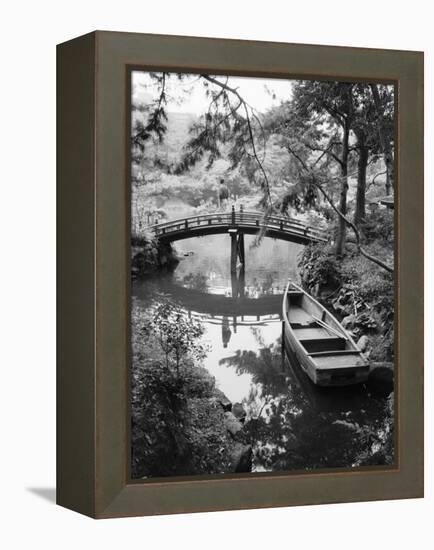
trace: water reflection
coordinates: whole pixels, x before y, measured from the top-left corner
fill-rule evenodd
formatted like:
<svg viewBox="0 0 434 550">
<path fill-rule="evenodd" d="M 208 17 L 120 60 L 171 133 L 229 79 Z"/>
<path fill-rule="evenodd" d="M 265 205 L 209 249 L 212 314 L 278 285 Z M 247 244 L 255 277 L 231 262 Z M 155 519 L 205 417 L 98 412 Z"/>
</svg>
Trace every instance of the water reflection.
<svg viewBox="0 0 434 550">
<path fill-rule="evenodd" d="M 376 446 L 380 447 L 391 418 L 387 400 L 384 396 L 374 395 L 367 384 L 343 388 L 321 388 L 313 385 L 297 364 L 289 361 L 286 353 L 282 353 L 281 337 L 274 344 L 262 347 L 258 351 L 238 350 L 235 354 L 220 361 L 222 365 L 235 369 L 238 374 L 250 374 L 252 383 L 249 393 L 243 401 L 247 414 L 246 437 L 254 450 L 254 470 L 259 471 L 328 468 L 337 468 L 366 463 L 375 454 Z M 388 458 L 382 454 L 375 459 L 375 464 L 386 464 Z"/>
<path fill-rule="evenodd" d="M 229 320 L 227 316 L 224 316 L 222 322 L 222 338 L 223 348 L 227 348 L 228 344 L 230 341 L 232 334 L 229 324 Z"/>
<path fill-rule="evenodd" d="M 258 297 L 270 294 L 283 293 L 288 277 L 297 278 L 297 257 L 303 246 L 297 244 L 265 238 L 257 245 L 254 235 L 245 235 L 245 252 L 246 258 L 245 267 L 239 265 L 236 277 L 231 278 L 230 251 L 230 237 L 226 235 L 210 235 L 208 236 L 183 240 L 176 243 L 176 248 L 181 259 L 174 275 L 175 280 L 181 284 L 194 288 L 191 284 L 193 280 L 206 281 L 209 293 L 230 295 L 234 297 L 238 296 L 240 291 L 247 297 Z"/>
<path fill-rule="evenodd" d="M 387 461 L 384 451 L 380 453 L 382 440 L 390 429 L 392 412 L 387 392 L 383 395 L 375 394 L 368 384 L 344 388 L 322 388 L 314 386 L 295 361 L 282 352 L 281 325 L 282 294 L 289 274 L 296 277 L 296 263 L 299 246 L 288 243 L 276 243 L 268 239 L 257 248 L 248 248 L 246 266 L 231 275 L 229 258 L 230 242 L 222 235 L 182 242 L 181 252 L 187 254 L 173 275 L 133 283 L 132 294 L 147 307 L 156 302 L 168 299 L 176 303 L 192 317 L 200 318 L 205 327 L 204 340 L 210 347 L 203 364 L 215 378 L 218 386 L 233 403 L 242 403 L 247 414 L 243 431 L 245 442 L 252 445 L 254 454 L 253 467 L 255 471 L 289 470 L 329 467 L 340 467 L 370 463 L 381 464 Z"/>
</svg>

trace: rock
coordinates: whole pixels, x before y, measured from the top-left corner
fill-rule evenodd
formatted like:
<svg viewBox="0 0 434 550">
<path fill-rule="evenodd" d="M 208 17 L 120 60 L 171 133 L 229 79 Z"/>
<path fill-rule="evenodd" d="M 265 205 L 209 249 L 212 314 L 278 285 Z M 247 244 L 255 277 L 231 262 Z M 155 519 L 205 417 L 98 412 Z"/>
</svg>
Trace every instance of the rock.
<svg viewBox="0 0 434 550">
<path fill-rule="evenodd" d="M 369 383 L 373 385 L 376 389 L 384 391 L 386 393 L 393 391 L 394 381 L 394 368 L 393 363 L 384 362 L 382 363 L 376 362 L 370 364 Z"/>
<path fill-rule="evenodd" d="M 174 269 L 179 263 L 179 259 L 174 249 L 170 243 L 160 243 L 158 251 L 158 259 L 160 267 L 165 269 L 169 271 Z"/>
<path fill-rule="evenodd" d="M 251 445 L 246 445 L 239 442 L 235 442 L 231 455 L 232 468 L 235 473 L 244 473 L 251 472 L 252 468 L 252 460 L 253 454 Z"/>
<path fill-rule="evenodd" d="M 146 275 L 154 272 L 157 268 L 157 264 L 156 259 L 146 255 L 142 251 L 134 255 L 131 262 L 131 268 L 132 272 L 136 275 Z"/>
<path fill-rule="evenodd" d="M 133 258 L 138 254 L 142 253 L 142 248 L 137 246 L 132 246 L 131 249 L 131 257 Z"/>
<path fill-rule="evenodd" d="M 246 417 L 246 412 L 244 409 L 243 405 L 240 403 L 234 403 L 232 406 L 232 413 L 240 422 L 244 422 L 244 421 Z"/>
<path fill-rule="evenodd" d="M 341 323 L 344 329 L 348 329 L 352 328 L 353 325 L 355 320 L 355 316 L 353 315 L 348 315 L 342 319 Z"/>
<path fill-rule="evenodd" d="M 389 382 L 393 381 L 394 375 L 394 367 L 393 363 L 387 362 L 373 362 L 370 366 L 370 375 L 369 373 L 370 378 L 375 379 L 381 380 Z"/>
<path fill-rule="evenodd" d="M 221 390 L 217 389 L 215 391 L 216 400 L 218 404 L 222 407 L 225 412 L 230 412 L 232 407 L 232 403 L 231 402 Z"/>
<path fill-rule="evenodd" d="M 226 428 L 230 434 L 234 437 L 238 432 L 242 430 L 242 425 L 240 421 L 230 412 L 227 412 L 224 414 L 225 418 L 225 424 Z"/>
<path fill-rule="evenodd" d="M 367 335 L 363 335 L 358 339 L 357 344 L 357 345 L 362 352 L 365 352 L 367 349 L 369 345 L 369 339 Z"/>
<path fill-rule="evenodd" d="M 356 431 L 356 432 L 360 430 L 359 424 L 350 422 L 343 420 L 338 420 L 340 419 L 336 420 L 331 424 L 336 425 L 340 425 L 345 427 L 349 429 L 349 430 Z"/>
</svg>

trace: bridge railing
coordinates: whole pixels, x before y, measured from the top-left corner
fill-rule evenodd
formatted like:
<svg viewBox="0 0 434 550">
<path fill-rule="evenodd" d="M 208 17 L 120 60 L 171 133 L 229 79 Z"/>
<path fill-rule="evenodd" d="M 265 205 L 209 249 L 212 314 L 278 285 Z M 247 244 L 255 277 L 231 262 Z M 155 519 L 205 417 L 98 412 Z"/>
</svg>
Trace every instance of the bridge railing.
<svg viewBox="0 0 434 550">
<path fill-rule="evenodd" d="M 208 225 L 217 226 L 255 226 L 259 229 L 263 228 L 276 229 L 281 231 L 294 233 L 313 238 L 317 240 L 326 240 L 326 235 L 322 230 L 306 225 L 302 221 L 292 218 L 286 218 L 274 216 L 266 216 L 262 213 L 246 211 L 234 211 L 230 212 L 207 214 L 193 216 L 156 224 L 147 227 L 155 232 L 156 236 L 167 235 L 176 232 Z"/>
</svg>

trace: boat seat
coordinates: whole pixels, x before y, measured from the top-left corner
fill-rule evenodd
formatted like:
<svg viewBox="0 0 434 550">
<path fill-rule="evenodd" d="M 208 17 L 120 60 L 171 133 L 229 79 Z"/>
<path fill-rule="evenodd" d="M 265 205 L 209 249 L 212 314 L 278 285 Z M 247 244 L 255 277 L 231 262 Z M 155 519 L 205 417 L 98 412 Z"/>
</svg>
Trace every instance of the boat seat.
<svg viewBox="0 0 434 550">
<path fill-rule="evenodd" d="M 293 325 L 294 334 L 309 354 L 317 352 L 328 352 L 341 350 L 345 349 L 346 342 L 345 338 L 333 334 L 323 327 L 319 326 L 309 327 L 303 326 L 295 329 Z"/>
<path fill-rule="evenodd" d="M 309 323 L 294 323 L 292 322 L 290 323 L 292 328 L 294 329 L 307 328 L 314 328 L 319 326 L 317 322 L 316 321 L 312 321 Z"/>
<path fill-rule="evenodd" d="M 361 352 L 356 350 L 347 350 L 343 349 L 345 350 L 336 350 L 313 352 L 309 353 L 309 355 L 313 357 L 318 356 L 324 356 L 322 357 L 338 355 L 336 356 L 353 355 L 361 355 Z"/>
<path fill-rule="evenodd" d="M 317 353 L 339 353 L 343 351 L 345 347 L 346 343 L 346 339 L 335 336 L 331 336 L 329 337 L 320 338 L 314 339 L 301 339 L 300 341 L 308 353 L 310 355 L 314 355 Z"/>
</svg>

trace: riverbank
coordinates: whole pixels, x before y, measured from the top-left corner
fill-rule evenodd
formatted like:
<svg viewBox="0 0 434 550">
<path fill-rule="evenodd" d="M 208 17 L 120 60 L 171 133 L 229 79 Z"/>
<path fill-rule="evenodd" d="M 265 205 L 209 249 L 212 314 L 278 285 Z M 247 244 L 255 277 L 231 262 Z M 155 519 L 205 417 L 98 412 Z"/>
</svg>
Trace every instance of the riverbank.
<svg viewBox="0 0 434 550">
<path fill-rule="evenodd" d="M 239 472 L 250 472 L 252 465 L 252 447 L 243 442 L 242 433 L 245 414 L 240 404 L 232 404 L 216 385 L 216 381 L 192 354 L 186 353 L 178 364 L 166 355 L 164 342 L 146 329 L 150 314 L 134 299 L 132 305 L 132 367 L 131 390 L 132 420 L 132 478 L 139 478 Z"/>
<path fill-rule="evenodd" d="M 312 245 L 305 248 L 299 260 L 300 277 L 303 287 L 310 293 L 315 296 L 340 319 L 344 328 L 350 331 L 361 349 L 371 363 L 393 364 L 394 358 L 394 282 L 393 275 L 359 254 L 354 244 L 348 239 L 345 255 L 337 260 L 333 245 Z M 374 215 L 365 222 L 364 231 L 364 246 L 371 254 L 385 259 L 389 264 L 393 265 L 393 214 L 383 212 L 383 226 L 380 226 Z"/>
<path fill-rule="evenodd" d="M 150 235 L 145 234 L 142 236 L 132 238 L 131 247 L 131 272 L 133 278 L 146 277 L 161 272 L 170 272 L 175 269 L 179 262 L 178 256 L 174 248 L 171 243 L 163 243 Z"/>
<path fill-rule="evenodd" d="M 369 435 L 374 441 L 369 452 L 361 453 L 356 464 L 363 466 L 378 464 L 392 464 L 394 460 L 394 284 L 393 275 L 360 255 L 352 242 L 347 242 L 345 257 L 337 259 L 332 245 L 322 246 L 314 245 L 305 248 L 299 260 L 300 277 L 303 287 L 310 293 L 316 296 L 327 309 L 335 314 L 345 329 L 351 332 L 359 347 L 370 363 L 370 372 L 367 386 L 369 392 L 386 397 L 381 418 L 377 423 L 376 430 Z M 389 264 L 393 264 L 393 215 L 385 211 L 386 222 L 379 230 L 375 230 L 375 220 L 368 219 L 365 225 L 365 246 L 371 253 L 387 259 Z"/>
</svg>

